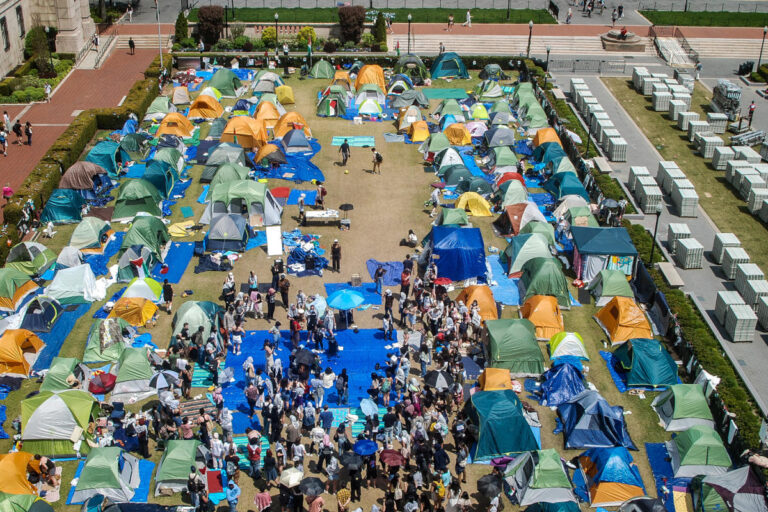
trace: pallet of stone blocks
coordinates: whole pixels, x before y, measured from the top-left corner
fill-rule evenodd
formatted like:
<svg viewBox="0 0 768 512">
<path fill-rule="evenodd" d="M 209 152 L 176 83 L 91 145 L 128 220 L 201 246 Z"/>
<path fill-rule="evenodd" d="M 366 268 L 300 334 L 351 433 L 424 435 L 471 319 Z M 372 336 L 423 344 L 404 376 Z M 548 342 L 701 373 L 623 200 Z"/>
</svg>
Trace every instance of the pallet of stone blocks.
<svg viewBox="0 0 768 512">
<path fill-rule="evenodd" d="M 696 134 L 711 131 L 709 125 L 706 121 L 695 120 L 691 120 L 688 124 L 688 138 L 689 142 L 694 142 Z"/>
<path fill-rule="evenodd" d="M 598 100 L 593 96 L 582 96 L 582 106 L 581 113 L 583 118 L 588 118 L 589 114 L 589 109 L 594 105 L 599 105 Z"/>
<path fill-rule="evenodd" d="M 730 338 L 734 342 L 749 342 L 753 341 L 757 324 L 757 317 L 753 308 L 746 304 L 736 304 L 728 307 L 725 319 L 725 329 Z"/>
<path fill-rule="evenodd" d="M 674 255 L 677 249 L 677 244 L 679 240 L 691 238 L 690 229 L 687 224 L 681 223 L 671 223 L 668 225 L 667 240 L 667 244 L 669 252 Z"/>
<path fill-rule="evenodd" d="M 726 181 L 737 188 L 738 188 L 738 185 L 734 185 L 734 175 L 738 169 L 743 169 L 748 168 L 753 170 L 750 164 L 744 160 L 739 160 L 733 159 L 726 162 L 726 170 L 725 177 Z"/>
<path fill-rule="evenodd" d="M 650 76 L 652 77 L 647 77 L 643 79 L 642 86 L 642 91 L 641 91 L 644 96 L 650 96 L 653 91 L 653 85 L 656 83 L 660 83 L 660 79 Z"/>
<path fill-rule="evenodd" d="M 633 86 L 638 92 L 642 92 L 643 80 L 646 78 L 651 76 L 650 73 L 646 67 L 634 66 L 632 73 L 632 80 Z"/>
<path fill-rule="evenodd" d="M 712 158 L 714 154 L 715 149 L 724 145 L 724 141 L 720 137 L 709 132 L 710 133 L 700 133 L 696 134 L 696 147 L 700 154 L 704 158 Z"/>
<path fill-rule="evenodd" d="M 629 172 L 628 187 L 630 193 L 634 194 L 638 181 L 637 181 L 639 177 L 651 177 L 649 170 L 643 166 L 630 166 Z"/>
<path fill-rule="evenodd" d="M 673 100 L 675 99 L 669 101 L 668 109 L 668 113 L 672 121 L 677 121 L 680 113 L 687 110 L 687 107 L 684 101 L 678 100 Z"/>
<path fill-rule="evenodd" d="M 735 152 L 729 147 L 721 146 L 719 147 L 715 147 L 713 152 L 712 159 L 712 163 L 713 167 L 717 170 L 725 170 L 728 161 L 735 159 Z"/>
<path fill-rule="evenodd" d="M 764 189 L 768 188 L 768 186 L 763 178 L 758 174 L 750 174 L 752 175 L 747 175 L 742 178 L 739 191 L 742 198 L 747 201 L 749 197 L 750 191 L 755 190 Z"/>
<path fill-rule="evenodd" d="M 740 194 L 745 183 L 750 181 L 746 179 L 750 176 L 761 179 L 758 172 L 754 170 L 750 165 L 746 167 L 739 167 L 734 170 L 734 173 L 731 178 L 731 184 Z"/>
<path fill-rule="evenodd" d="M 718 321 L 721 325 L 725 325 L 725 319 L 728 308 L 733 305 L 745 305 L 744 299 L 742 297 L 737 291 L 718 291 L 716 299 L 715 310 L 715 315 Z"/>
<path fill-rule="evenodd" d="M 726 114 L 721 113 L 707 113 L 707 121 L 710 125 L 713 132 L 717 134 L 721 134 L 725 133 L 727 127 L 727 123 L 728 119 Z"/>
<path fill-rule="evenodd" d="M 762 205 L 759 212 L 759 218 L 762 222 L 768 223 L 768 200 L 765 200 L 762 204 Z"/>
<path fill-rule="evenodd" d="M 750 258 L 747 252 L 742 247 L 726 247 L 723 252 L 721 268 L 727 279 L 732 280 L 735 278 L 737 266 L 740 264 L 749 262 Z"/>
<path fill-rule="evenodd" d="M 601 144 L 604 152 L 608 152 L 609 148 L 609 142 L 611 138 L 620 138 L 621 136 L 619 131 L 614 128 L 606 128 L 602 132 Z"/>
<path fill-rule="evenodd" d="M 609 115 L 605 112 L 599 112 L 592 115 L 590 120 L 588 120 L 590 124 L 590 132 L 597 137 L 598 131 L 598 123 L 601 121 L 610 121 Z"/>
<path fill-rule="evenodd" d="M 689 123 L 692 121 L 699 121 L 699 114 L 695 112 L 686 111 L 684 112 L 680 112 L 677 119 L 677 123 L 678 129 L 688 132 Z"/>
<path fill-rule="evenodd" d="M 656 212 L 657 209 L 661 207 L 662 195 L 662 191 L 658 186 L 652 185 L 646 185 L 640 187 L 637 195 L 636 196 L 639 202 L 640 206 L 644 213 L 648 214 Z"/>
<path fill-rule="evenodd" d="M 746 283 L 745 289 L 742 294 L 746 304 L 750 306 L 756 311 L 758 302 L 760 297 L 768 296 L 768 281 L 764 280 L 751 280 Z"/>
<path fill-rule="evenodd" d="M 654 111 L 660 112 L 661 111 L 665 112 L 669 110 L 669 103 L 672 98 L 672 94 L 667 91 L 658 91 L 652 93 L 652 103 Z"/>
<path fill-rule="evenodd" d="M 570 79 L 570 88 L 569 90 L 571 94 L 573 94 L 577 88 L 588 88 L 583 78 L 578 78 L 574 77 Z"/>
<path fill-rule="evenodd" d="M 703 245 L 694 238 L 685 238 L 677 241 L 676 247 L 675 258 L 677 264 L 680 268 L 687 269 L 691 269 L 702 268 L 703 252 Z"/>
<path fill-rule="evenodd" d="M 752 188 L 749 192 L 748 196 L 746 200 L 748 209 L 752 215 L 758 215 L 763 205 L 764 201 L 768 200 L 768 188 L 764 188 L 756 189 Z"/>
<path fill-rule="evenodd" d="M 614 123 L 609 119 L 599 119 L 596 124 L 595 138 L 602 147 L 606 147 L 605 146 L 607 142 L 606 131 L 612 130 L 618 133 L 618 132 L 615 128 Z"/>
<path fill-rule="evenodd" d="M 768 330 L 768 297 L 762 297 L 758 298 L 757 310 L 757 314 L 758 320 L 760 325 L 763 329 Z"/>
<path fill-rule="evenodd" d="M 689 180 L 676 180 L 674 184 L 671 196 L 675 209 L 680 217 L 698 217 L 698 207 L 699 197 L 695 190 L 691 188 L 680 188 L 678 184 Z"/>
<path fill-rule="evenodd" d="M 626 140 L 620 137 L 614 137 L 609 139 L 608 144 L 608 156 L 611 161 L 618 162 L 625 162 L 627 159 L 627 144 Z"/>
<path fill-rule="evenodd" d="M 736 160 L 745 160 L 752 164 L 757 164 L 761 162 L 761 155 L 748 146 L 732 146 L 736 154 Z"/>
<path fill-rule="evenodd" d="M 746 286 L 746 282 L 752 280 L 760 280 L 764 279 L 764 275 L 761 269 L 755 263 L 743 263 L 736 266 L 735 283 L 737 291 L 743 295 L 743 290 Z"/>
<path fill-rule="evenodd" d="M 660 161 L 658 165 L 656 180 L 657 183 L 665 194 L 670 194 L 672 190 L 673 181 L 677 179 L 686 178 L 685 174 L 682 172 L 674 161 Z"/>
<path fill-rule="evenodd" d="M 717 233 L 714 238 L 712 250 L 712 257 L 717 264 L 721 264 L 725 249 L 731 247 L 742 247 L 739 240 L 734 233 Z"/>
</svg>

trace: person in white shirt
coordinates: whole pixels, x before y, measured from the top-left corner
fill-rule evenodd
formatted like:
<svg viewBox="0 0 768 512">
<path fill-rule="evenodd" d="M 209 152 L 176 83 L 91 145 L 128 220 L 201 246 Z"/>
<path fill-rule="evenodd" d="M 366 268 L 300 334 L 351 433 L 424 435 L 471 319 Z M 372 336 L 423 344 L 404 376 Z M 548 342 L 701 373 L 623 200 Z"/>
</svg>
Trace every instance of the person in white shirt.
<svg viewBox="0 0 768 512">
<path fill-rule="evenodd" d="M 470 28 L 472 27 L 471 20 L 471 13 L 469 9 L 466 12 L 466 21 L 461 25 Z"/>
<path fill-rule="evenodd" d="M 214 433 L 211 442 L 211 455 L 213 459 L 214 469 L 223 469 L 224 445 L 220 439 L 218 433 Z"/>
</svg>

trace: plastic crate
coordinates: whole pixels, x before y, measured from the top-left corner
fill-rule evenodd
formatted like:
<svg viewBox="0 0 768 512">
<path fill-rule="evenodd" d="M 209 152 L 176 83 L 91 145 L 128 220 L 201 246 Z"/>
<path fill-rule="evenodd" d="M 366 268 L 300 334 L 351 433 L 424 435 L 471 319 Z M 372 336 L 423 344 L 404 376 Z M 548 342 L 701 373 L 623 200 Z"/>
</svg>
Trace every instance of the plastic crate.
<svg viewBox="0 0 768 512">
<path fill-rule="evenodd" d="M 768 297 L 762 296 L 758 299 L 757 308 L 757 313 L 758 321 L 760 325 L 763 329 L 768 330 Z"/>
<path fill-rule="evenodd" d="M 735 152 L 729 147 L 722 146 L 718 147 L 715 147 L 713 152 L 712 159 L 712 163 L 713 167 L 717 170 L 725 170 L 727 162 L 735 158 Z"/>
<path fill-rule="evenodd" d="M 679 267 L 685 269 L 689 269 L 702 268 L 703 252 L 703 245 L 694 238 L 685 238 L 677 240 L 677 248 L 675 254 L 675 259 Z"/>
<path fill-rule="evenodd" d="M 672 99 L 672 94 L 666 91 L 655 91 L 652 95 L 652 101 L 653 109 L 658 112 L 661 111 L 668 112 L 670 100 Z"/>
<path fill-rule="evenodd" d="M 747 263 L 751 260 L 748 254 L 742 247 L 726 247 L 723 252 L 721 267 L 727 279 L 732 280 L 735 278 L 736 270 L 737 266 L 742 263 Z"/>
<path fill-rule="evenodd" d="M 720 113 L 707 113 L 707 120 L 712 128 L 713 132 L 718 134 L 725 133 L 727 126 L 728 118 L 726 114 Z"/>
<path fill-rule="evenodd" d="M 728 307 L 732 305 L 746 305 L 741 295 L 735 291 L 718 291 L 717 294 L 715 308 L 715 315 L 718 321 L 722 325 L 724 325 Z"/>
<path fill-rule="evenodd" d="M 706 132 L 710 131 L 709 123 L 705 121 L 697 120 L 691 120 L 688 124 L 688 130 L 687 130 L 689 142 L 693 142 L 697 133 Z"/>
<path fill-rule="evenodd" d="M 712 255 L 714 260 L 717 264 L 721 264 L 724 251 L 727 247 L 741 247 L 741 243 L 734 233 L 717 233 L 715 236 L 712 249 Z"/>
<path fill-rule="evenodd" d="M 700 116 L 695 112 L 686 111 L 684 112 L 680 112 L 678 116 L 677 123 L 678 129 L 682 130 L 687 132 L 690 121 L 698 121 Z"/>
<path fill-rule="evenodd" d="M 742 198 L 746 201 L 748 200 L 750 191 L 755 190 L 764 189 L 768 186 L 763 178 L 758 174 L 754 174 L 752 175 L 747 175 L 742 178 L 739 191 Z"/>
<path fill-rule="evenodd" d="M 757 317 L 753 308 L 746 304 L 735 304 L 728 307 L 725 320 L 725 328 L 730 338 L 734 342 L 749 342 L 753 341 L 757 324 Z"/>
<path fill-rule="evenodd" d="M 677 121 L 680 112 L 686 111 L 686 106 L 684 101 L 678 100 L 673 99 L 669 101 L 668 108 L 668 113 L 670 117 L 673 121 Z"/>
<path fill-rule="evenodd" d="M 627 144 L 626 140 L 620 137 L 614 137 L 609 139 L 608 144 L 608 156 L 611 161 L 618 162 L 625 162 L 627 159 Z"/>
<path fill-rule="evenodd" d="M 649 170 L 643 166 L 630 166 L 629 172 L 628 187 L 629 191 L 634 194 L 638 177 L 651 177 Z"/>
<path fill-rule="evenodd" d="M 757 280 L 751 280 L 747 281 L 744 290 L 741 292 L 746 304 L 752 307 L 756 312 L 759 298 L 768 296 L 768 281 L 762 279 Z"/>
<path fill-rule="evenodd" d="M 754 280 L 761 280 L 765 278 L 764 274 L 760 268 L 754 263 L 743 263 L 736 266 L 735 283 L 737 291 L 743 295 L 743 290 L 745 289 L 747 281 Z"/>
<path fill-rule="evenodd" d="M 677 249 L 677 242 L 680 240 L 690 238 L 691 234 L 690 230 L 687 224 L 681 223 L 671 223 L 668 225 L 667 240 L 667 244 L 669 252 L 674 255 Z"/>
<path fill-rule="evenodd" d="M 673 203 L 677 212 L 680 217 L 698 217 L 698 208 L 699 198 L 697 192 L 692 189 L 683 189 L 674 187 L 671 195 Z"/>
<path fill-rule="evenodd" d="M 764 201 L 768 199 L 768 188 L 760 188 L 756 189 L 752 188 L 749 192 L 747 199 L 747 207 L 751 214 L 755 215 L 759 214 L 762 207 Z"/>
</svg>

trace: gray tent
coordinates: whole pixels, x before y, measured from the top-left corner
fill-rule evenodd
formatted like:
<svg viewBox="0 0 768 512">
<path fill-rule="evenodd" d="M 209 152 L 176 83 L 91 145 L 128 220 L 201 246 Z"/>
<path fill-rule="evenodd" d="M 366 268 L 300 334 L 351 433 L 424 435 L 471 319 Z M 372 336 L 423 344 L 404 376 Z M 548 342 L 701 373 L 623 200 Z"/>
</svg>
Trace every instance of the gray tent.
<svg viewBox="0 0 768 512">
<path fill-rule="evenodd" d="M 520 505 L 524 506 L 542 502 L 554 503 L 569 502 L 575 502 L 576 498 L 572 490 L 568 473 L 557 451 L 553 449 L 524 452 L 507 466 L 504 472 L 505 480 L 514 491 Z"/>
<path fill-rule="evenodd" d="M 59 270 L 77 266 L 83 263 L 83 255 L 78 248 L 70 246 L 65 246 L 61 251 L 56 261 L 56 269 Z"/>
<path fill-rule="evenodd" d="M 243 148 L 238 145 L 229 143 L 220 143 L 215 149 L 211 151 L 207 160 L 206 165 L 201 175 L 200 182 L 205 183 L 210 182 L 215 175 L 219 165 L 226 163 L 236 163 L 246 167 L 246 160 Z"/>
<path fill-rule="evenodd" d="M 411 89 L 405 91 L 391 100 L 390 106 L 393 108 L 400 108 L 415 105 L 421 108 L 427 108 L 429 105 L 429 101 L 421 90 L 417 89 Z"/>
<path fill-rule="evenodd" d="M 701 385 L 697 384 L 677 384 L 670 387 L 655 398 L 651 405 L 657 413 L 667 431 L 683 431 L 694 425 L 702 425 L 714 427 L 714 421 Z"/>
<path fill-rule="evenodd" d="M 135 278 L 149 277 L 150 268 L 156 261 L 150 249 L 143 245 L 135 245 L 127 248 L 119 258 L 118 263 L 118 271 L 117 278 L 118 282 L 128 282 Z"/>
<path fill-rule="evenodd" d="M 231 251 L 238 252 L 244 252 L 249 238 L 249 230 L 245 219 L 242 215 L 236 214 L 218 214 L 212 218 L 209 230 L 207 234 L 206 249 L 212 252 L 222 251 L 223 252 Z"/>
<path fill-rule="evenodd" d="M 208 138 L 213 139 L 219 139 L 223 133 L 226 126 L 228 120 L 220 117 L 215 119 L 210 123 L 210 127 L 208 135 Z"/>
<path fill-rule="evenodd" d="M 135 496 L 135 490 L 139 487 L 141 482 L 138 459 L 117 446 L 93 448 L 90 452 L 78 479 L 72 499 L 73 504 L 83 502 L 96 495 L 101 495 L 116 503 L 127 503 Z"/>
</svg>

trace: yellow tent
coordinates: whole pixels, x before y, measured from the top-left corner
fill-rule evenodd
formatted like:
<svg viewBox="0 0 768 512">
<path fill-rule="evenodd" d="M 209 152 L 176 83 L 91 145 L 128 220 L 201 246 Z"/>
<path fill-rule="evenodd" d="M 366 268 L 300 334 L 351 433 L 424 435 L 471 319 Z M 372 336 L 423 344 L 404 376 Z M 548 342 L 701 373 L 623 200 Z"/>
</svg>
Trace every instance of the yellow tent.
<svg viewBox="0 0 768 512">
<path fill-rule="evenodd" d="M 155 314 L 158 310 L 157 306 L 147 299 L 134 297 L 135 298 L 122 298 L 117 301 L 109 315 L 112 318 L 121 318 L 132 325 L 137 326 L 144 326 Z"/>
<path fill-rule="evenodd" d="M 561 146 L 562 144 L 556 131 L 550 127 L 539 129 L 534 137 L 533 142 L 534 147 L 537 147 L 547 142 L 555 142 Z"/>
<path fill-rule="evenodd" d="M 289 104 L 295 104 L 294 94 L 291 86 L 283 85 L 276 88 L 275 91 L 276 95 L 279 102 L 284 105 Z"/>
<path fill-rule="evenodd" d="M 491 216 L 490 203 L 476 192 L 464 192 L 458 199 L 454 207 L 458 209 L 463 209 L 468 212 L 469 215 L 474 216 Z"/>
<path fill-rule="evenodd" d="M 159 137 L 163 135 L 176 135 L 182 137 L 190 137 L 194 129 L 193 124 L 184 116 L 181 113 L 173 112 L 168 114 L 164 117 L 156 134 Z"/>
<path fill-rule="evenodd" d="M 25 329 L 10 329 L 5 331 L 0 339 L 0 375 L 19 377 L 28 377 L 29 373 L 45 343 L 36 335 L 32 332 Z"/>
<path fill-rule="evenodd" d="M 653 338 L 653 333 L 645 314 L 631 297 L 615 296 L 610 302 L 598 311 L 594 318 L 606 333 L 613 346 L 635 338 Z"/>
<path fill-rule="evenodd" d="M 264 121 L 266 127 L 270 129 L 274 128 L 280 118 L 280 114 L 275 105 L 267 101 L 261 101 L 258 105 L 254 113 L 253 117 L 258 120 Z"/>
<path fill-rule="evenodd" d="M 220 103 L 213 97 L 207 95 L 203 95 L 197 97 L 190 107 L 188 114 L 188 118 L 198 118 L 213 119 L 221 116 L 224 111 Z"/>
<path fill-rule="evenodd" d="M 362 85 L 372 83 L 378 85 L 382 91 L 386 91 L 387 89 L 383 71 L 379 65 L 373 64 L 367 64 L 361 68 L 357 76 L 355 84 L 355 89 L 359 91 Z"/>
<path fill-rule="evenodd" d="M 308 138 L 312 138 L 312 133 L 306 121 L 300 113 L 293 111 L 284 114 L 278 121 L 273 130 L 275 138 L 280 138 L 293 129 L 302 129 L 307 137 Z"/>
<path fill-rule="evenodd" d="M 496 303 L 491 290 L 487 285 L 472 285 L 464 288 L 455 300 L 462 301 L 469 309 L 476 300 L 480 311 L 480 315 L 483 321 L 490 320 L 494 320 L 498 319 L 498 313 Z"/>
<path fill-rule="evenodd" d="M 445 128 L 444 133 L 448 139 L 451 145 L 466 146 L 472 144 L 471 135 L 466 127 L 463 123 L 454 123 Z"/>
<path fill-rule="evenodd" d="M 430 135 L 428 125 L 425 121 L 417 121 L 408 126 L 408 135 L 412 142 L 422 142 L 428 139 Z"/>
<path fill-rule="evenodd" d="M 351 80 L 348 71 L 338 70 L 335 73 L 331 83 L 333 85 L 339 85 L 346 86 L 347 89 L 350 89 L 352 86 Z"/>
<path fill-rule="evenodd" d="M 508 369 L 502 368 L 494 368 L 486 367 L 479 376 L 478 380 L 482 391 L 491 391 L 509 389 L 513 389 L 510 372 Z"/>
<path fill-rule="evenodd" d="M 19 451 L 0 455 L 0 473 L 3 477 L 0 480 L 0 492 L 7 494 L 18 495 L 28 495 L 37 494 L 37 490 L 27 478 L 27 467 L 33 460 L 33 455 L 27 452 Z"/>
<path fill-rule="evenodd" d="M 521 318 L 526 318 L 534 324 L 536 332 L 537 339 L 542 340 L 548 340 L 554 335 L 564 330 L 564 325 L 563 316 L 561 312 L 556 298 L 552 296 L 539 295 L 535 295 L 527 299 L 519 311 Z"/>
<path fill-rule="evenodd" d="M 266 144 L 261 147 L 254 158 L 254 162 L 260 162 L 269 155 L 275 152 L 282 153 L 277 145 L 271 144 Z"/>
<path fill-rule="evenodd" d="M 267 143 L 267 139 L 266 128 L 263 120 L 259 120 L 246 116 L 235 116 L 230 119 L 225 127 L 221 137 L 221 142 L 228 142 L 240 144 L 244 148 L 257 148 Z"/>
</svg>

